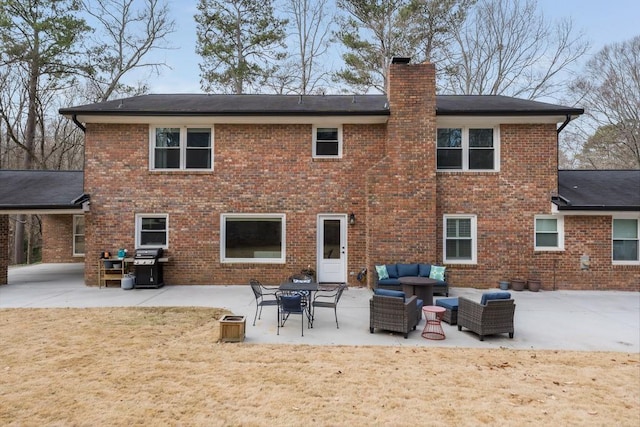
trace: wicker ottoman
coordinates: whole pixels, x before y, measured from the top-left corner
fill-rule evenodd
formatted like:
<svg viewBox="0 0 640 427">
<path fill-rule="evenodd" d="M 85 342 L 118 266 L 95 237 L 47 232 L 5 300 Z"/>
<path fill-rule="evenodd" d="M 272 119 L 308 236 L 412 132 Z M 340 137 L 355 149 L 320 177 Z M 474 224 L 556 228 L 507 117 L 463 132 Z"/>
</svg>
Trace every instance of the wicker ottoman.
<svg viewBox="0 0 640 427">
<path fill-rule="evenodd" d="M 442 320 L 447 323 L 451 325 L 457 325 L 458 303 L 458 297 L 455 298 L 445 298 L 436 300 L 435 305 L 445 308 L 445 311 Z"/>
</svg>

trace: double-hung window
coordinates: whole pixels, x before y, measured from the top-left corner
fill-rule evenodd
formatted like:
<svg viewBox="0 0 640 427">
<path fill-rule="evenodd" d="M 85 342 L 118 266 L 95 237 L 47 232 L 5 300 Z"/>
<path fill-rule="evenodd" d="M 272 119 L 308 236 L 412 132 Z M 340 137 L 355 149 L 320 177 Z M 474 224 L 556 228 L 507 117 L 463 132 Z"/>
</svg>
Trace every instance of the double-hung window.
<svg viewBox="0 0 640 427">
<path fill-rule="evenodd" d="M 221 214 L 221 261 L 229 263 L 285 263 L 286 247 L 285 241 L 286 231 L 285 214 Z"/>
<path fill-rule="evenodd" d="M 336 127 L 324 126 L 313 126 L 313 157 L 318 158 L 342 158 L 342 129 L 340 126 Z"/>
<path fill-rule="evenodd" d="M 85 256 L 85 219 L 83 215 L 73 215 L 73 256 Z"/>
<path fill-rule="evenodd" d="M 498 157 L 499 137 L 499 127 L 450 127 L 450 128 L 437 128 L 437 170 L 487 171 L 494 171 L 498 169 L 499 161 Z"/>
<path fill-rule="evenodd" d="M 634 219 L 614 218 L 612 224 L 612 259 L 614 264 L 640 264 L 639 238 L 640 234 L 640 219 Z"/>
<path fill-rule="evenodd" d="M 168 248 L 168 221 L 169 219 L 167 214 L 137 214 L 136 217 L 136 243 L 135 241 L 136 248 Z"/>
<path fill-rule="evenodd" d="M 551 216 L 535 216 L 535 245 L 534 247 L 536 251 L 555 250 L 564 250 L 564 236 L 563 217 Z"/>
<path fill-rule="evenodd" d="M 151 144 L 151 169 L 156 170 L 213 170 L 213 132 L 211 127 L 151 127 L 150 134 Z"/>
<path fill-rule="evenodd" d="M 475 215 L 444 215 L 444 263 L 470 264 L 475 264 L 477 261 L 477 219 Z"/>
</svg>

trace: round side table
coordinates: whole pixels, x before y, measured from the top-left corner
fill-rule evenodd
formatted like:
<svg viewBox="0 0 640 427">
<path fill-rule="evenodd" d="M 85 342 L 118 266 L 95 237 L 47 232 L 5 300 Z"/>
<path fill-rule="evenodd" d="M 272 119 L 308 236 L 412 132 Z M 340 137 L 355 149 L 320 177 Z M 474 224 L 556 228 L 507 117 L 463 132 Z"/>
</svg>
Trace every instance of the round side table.
<svg viewBox="0 0 640 427">
<path fill-rule="evenodd" d="M 428 305 L 430 306 L 424 306 L 422 309 L 426 319 L 426 324 L 422 333 L 422 337 L 428 339 L 436 340 L 440 340 L 445 339 L 445 334 L 442 328 L 441 323 L 442 318 L 446 310 L 444 307 L 436 306 Z"/>
</svg>

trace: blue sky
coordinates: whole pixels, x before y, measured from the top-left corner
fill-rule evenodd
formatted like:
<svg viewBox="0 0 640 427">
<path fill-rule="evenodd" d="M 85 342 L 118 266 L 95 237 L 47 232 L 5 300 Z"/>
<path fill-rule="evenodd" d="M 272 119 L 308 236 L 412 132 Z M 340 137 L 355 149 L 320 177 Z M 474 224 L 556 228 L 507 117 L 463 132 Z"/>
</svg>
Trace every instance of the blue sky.
<svg viewBox="0 0 640 427">
<path fill-rule="evenodd" d="M 621 42 L 640 34 L 640 1 L 636 0 L 538 0 L 538 4 L 546 19 L 553 20 L 568 17 L 572 19 L 575 29 L 583 32 L 592 45 L 590 53 L 594 54 L 606 44 Z M 196 13 L 197 0 L 168 0 L 169 7 L 174 14 L 177 31 L 170 36 L 170 42 L 175 49 L 155 53 L 154 59 L 166 62 L 172 69 L 163 68 L 160 76 L 154 76 L 147 81 L 152 93 L 201 93 L 198 62 L 201 58 L 195 53 L 196 39 L 196 25 L 193 17 Z"/>
</svg>

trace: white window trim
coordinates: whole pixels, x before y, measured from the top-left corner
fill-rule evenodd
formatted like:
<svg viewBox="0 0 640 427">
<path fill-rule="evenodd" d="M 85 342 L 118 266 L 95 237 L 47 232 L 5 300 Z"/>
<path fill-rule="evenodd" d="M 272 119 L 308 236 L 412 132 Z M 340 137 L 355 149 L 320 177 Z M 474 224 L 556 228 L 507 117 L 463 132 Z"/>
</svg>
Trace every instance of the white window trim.
<svg viewBox="0 0 640 427">
<path fill-rule="evenodd" d="M 165 124 L 161 125 L 149 125 L 149 171 L 165 171 L 210 172 L 214 170 L 214 161 L 215 157 L 214 150 L 214 126 L 210 125 L 187 125 Z M 160 128 L 180 128 L 180 168 L 155 168 L 155 159 L 156 129 Z M 192 128 L 205 129 L 210 129 L 211 135 L 211 168 L 186 168 L 186 152 L 187 130 Z"/>
<path fill-rule="evenodd" d="M 343 156 L 343 130 L 341 124 L 328 124 L 324 125 L 319 124 L 313 125 L 312 136 L 312 157 L 320 159 L 341 159 Z M 336 128 L 338 132 L 338 154 L 334 156 L 332 155 L 316 155 L 317 133 L 317 128 Z"/>
<path fill-rule="evenodd" d="M 476 123 L 478 124 L 455 124 L 451 123 L 443 124 L 438 123 L 436 130 L 436 167 L 437 172 L 499 172 L 501 155 L 500 150 L 500 125 L 484 124 Z M 445 128 L 458 128 L 462 130 L 462 168 L 458 169 L 437 169 L 437 154 L 438 150 L 437 141 L 437 129 L 443 129 Z M 494 169 L 469 169 L 469 129 L 493 129 L 494 157 Z"/>
<path fill-rule="evenodd" d="M 76 223 L 79 218 L 83 218 L 84 220 L 84 215 L 73 215 L 73 222 L 72 227 L 73 227 L 72 231 L 73 239 L 72 245 L 73 243 L 73 252 L 72 256 L 75 257 L 85 257 L 85 252 L 81 253 L 77 252 L 76 247 L 76 237 L 81 235 L 76 232 Z M 86 236 L 86 234 L 84 234 L 81 236 Z M 85 227 L 86 227 L 86 220 L 85 222 Z M 85 246 L 86 244 L 86 238 L 85 240 Z M 86 228 L 85 228 L 85 232 L 86 232 Z"/>
<path fill-rule="evenodd" d="M 564 216 L 558 215 L 534 215 L 534 231 L 533 235 L 534 251 L 544 252 L 547 251 L 565 251 L 564 242 Z M 539 247 L 536 245 L 537 225 L 537 219 L 552 219 L 556 220 L 558 237 L 558 247 Z"/>
<path fill-rule="evenodd" d="M 624 219 L 633 219 L 637 221 L 638 233 L 638 238 L 640 241 L 640 216 L 636 217 L 637 216 L 625 215 L 616 215 L 612 217 L 611 224 L 611 253 L 612 265 L 640 265 L 640 259 L 635 261 L 621 260 L 613 260 L 613 242 L 614 238 L 613 233 L 613 220 Z M 640 258 L 640 249 L 638 255 Z"/>
<path fill-rule="evenodd" d="M 458 264 L 473 265 L 477 264 L 477 215 L 457 214 L 447 214 L 443 216 L 443 232 L 442 236 L 443 248 L 443 262 L 447 264 Z M 470 260 L 452 259 L 447 258 L 447 219 L 471 219 L 471 235 L 472 245 L 471 250 L 472 252 Z"/>
<path fill-rule="evenodd" d="M 169 245 L 169 214 L 145 213 L 135 214 L 135 248 L 156 248 L 160 246 L 156 245 L 141 245 L 140 241 L 142 226 L 142 218 L 164 218 L 166 225 L 166 244 L 159 247 L 164 249 L 168 249 Z"/>
<path fill-rule="evenodd" d="M 286 215 L 284 214 L 269 213 L 261 214 L 239 214 L 225 213 L 220 215 L 220 257 L 221 263 L 241 263 L 264 264 L 286 264 Z M 282 226 L 281 234 L 282 247 L 281 256 L 278 258 L 227 258 L 225 249 L 226 245 L 226 219 L 246 219 L 248 218 L 259 219 L 280 219 Z"/>
</svg>

